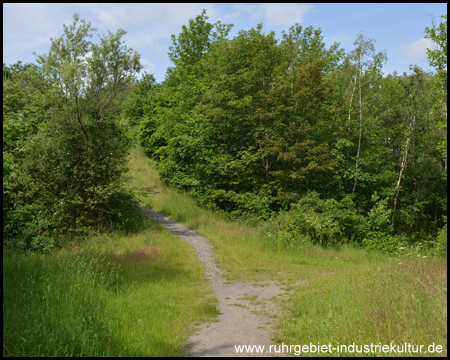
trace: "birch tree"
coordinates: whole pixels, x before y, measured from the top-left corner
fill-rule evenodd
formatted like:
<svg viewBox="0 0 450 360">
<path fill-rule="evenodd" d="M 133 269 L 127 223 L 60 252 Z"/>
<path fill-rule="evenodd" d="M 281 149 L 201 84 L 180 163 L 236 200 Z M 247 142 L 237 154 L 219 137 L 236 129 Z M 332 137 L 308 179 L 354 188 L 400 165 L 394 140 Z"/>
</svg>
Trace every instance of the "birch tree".
<svg viewBox="0 0 450 360">
<path fill-rule="evenodd" d="M 364 37 L 362 33 L 357 36 L 357 40 L 353 44 L 357 47 L 350 53 L 349 57 L 355 66 L 355 72 L 352 78 L 352 88 L 350 106 L 353 98 L 354 92 L 357 88 L 358 93 L 359 107 L 359 128 L 358 143 L 355 164 L 355 178 L 352 193 L 355 193 L 358 179 L 358 173 L 362 139 L 363 137 L 363 131 L 364 119 L 363 112 L 364 108 L 363 103 L 363 88 L 371 82 L 374 76 L 380 73 L 382 64 L 388 60 L 385 52 L 376 53 L 374 44 L 375 40 Z M 350 111 L 349 113 L 349 123 L 350 121 Z"/>
</svg>

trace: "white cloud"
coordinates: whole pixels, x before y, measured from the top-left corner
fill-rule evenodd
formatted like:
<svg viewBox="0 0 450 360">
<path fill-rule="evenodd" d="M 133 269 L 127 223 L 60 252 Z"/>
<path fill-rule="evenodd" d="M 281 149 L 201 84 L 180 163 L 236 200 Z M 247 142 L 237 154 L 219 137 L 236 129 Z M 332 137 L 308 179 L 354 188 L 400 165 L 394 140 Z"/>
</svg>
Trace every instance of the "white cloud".
<svg viewBox="0 0 450 360">
<path fill-rule="evenodd" d="M 304 15 L 311 9 L 312 5 L 308 4 L 286 3 L 262 3 L 260 7 L 264 15 L 267 20 L 269 25 L 272 25 L 284 27 L 289 27 L 297 23 L 301 24 L 303 21 Z"/>
<path fill-rule="evenodd" d="M 33 51 L 40 53 L 49 46 L 51 37 L 57 37 L 61 33 L 62 25 L 61 21 L 69 22 L 71 18 L 66 16 L 60 7 L 52 4 L 3 4 L 4 13 L 3 18 L 3 37 L 4 61 L 8 63 L 16 62 L 20 56 L 17 54 L 27 54 L 27 57 L 34 60 Z M 48 20 L 58 18 L 58 22 Z M 25 62 L 29 62 L 28 58 Z M 4 15 L 7 11 L 7 16 Z"/>
<path fill-rule="evenodd" d="M 185 3 L 175 4 L 177 3 L 133 3 L 129 4 L 125 3 L 107 4 L 87 4 L 79 5 L 94 14 L 97 18 L 95 22 L 101 26 L 107 28 L 114 29 L 127 26 L 146 26 L 159 31 L 175 26 L 180 26 L 186 23 L 190 18 L 194 18 L 201 13 L 203 8 L 207 8 L 207 15 L 210 17 L 218 16 L 213 4 Z"/>
<path fill-rule="evenodd" d="M 410 60 L 414 61 L 419 60 L 425 60 L 427 57 L 426 52 L 426 48 L 433 49 L 433 44 L 431 40 L 429 39 L 422 38 L 408 45 L 403 45 L 404 50 L 404 57 L 406 60 Z"/>
<path fill-rule="evenodd" d="M 184 3 L 180 4 L 168 3 L 162 3 L 158 4 L 150 3 L 135 3 L 131 4 L 114 4 L 114 6 L 105 6 L 105 4 L 85 4 L 83 7 L 87 10 L 96 18 L 91 21 L 102 29 L 108 29 L 114 31 L 121 27 L 129 33 L 125 38 L 127 44 L 135 49 L 144 48 L 149 48 L 156 52 L 167 51 L 168 44 L 171 44 L 170 34 L 178 34 L 181 30 L 181 26 L 188 23 L 189 19 L 194 18 L 201 13 L 203 8 L 207 8 L 207 15 L 212 22 L 218 15 L 213 4 L 200 4 Z"/>
<path fill-rule="evenodd" d="M 251 28 L 255 28 L 257 24 L 263 23 L 265 29 L 275 30 L 272 27 L 279 27 L 285 30 L 297 23 L 302 23 L 304 20 L 304 16 L 312 7 L 312 5 L 306 4 L 285 3 L 281 4 L 275 3 L 264 3 L 260 4 L 254 3 L 235 3 L 231 4 L 217 4 L 216 8 L 221 14 L 220 20 L 226 23 L 234 23 L 234 31 L 247 30 Z"/>
<path fill-rule="evenodd" d="M 153 63 L 147 60 L 148 59 L 141 58 L 141 63 L 143 66 L 144 67 L 142 71 L 141 70 L 141 75 L 144 71 L 150 74 L 154 73 L 156 69 L 156 65 Z"/>
</svg>

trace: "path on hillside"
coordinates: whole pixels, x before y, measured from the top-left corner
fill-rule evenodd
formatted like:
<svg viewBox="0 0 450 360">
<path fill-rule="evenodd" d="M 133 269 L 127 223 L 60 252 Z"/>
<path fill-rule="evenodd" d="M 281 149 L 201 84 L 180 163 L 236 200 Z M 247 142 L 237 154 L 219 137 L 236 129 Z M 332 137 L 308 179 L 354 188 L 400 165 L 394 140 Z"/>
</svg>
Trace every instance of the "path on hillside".
<svg viewBox="0 0 450 360">
<path fill-rule="evenodd" d="M 205 266 L 207 277 L 211 282 L 214 293 L 219 301 L 220 314 L 215 322 L 207 322 L 200 326 L 197 330 L 188 340 L 188 354 L 193 357 L 232 356 L 281 356 L 273 351 L 269 353 L 270 345 L 276 345 L 271 339 L 278 310 L 271 298 L 283 295 L 284 291 L 278 285 L 268 282 L 258 282 L 246 283 L 240 282 L 228 283 L 223 277 L 223 272 L 217 268 L 212 251 L 213 247 L 208 240 L 183 225 L 148 207 L 141 206 L 142 210 L 158 223 L 179 236 L 194 247 L 196 254 Z M 265 345 L 266 353 L 237 353 L 234 345 Z"/>
</svg>

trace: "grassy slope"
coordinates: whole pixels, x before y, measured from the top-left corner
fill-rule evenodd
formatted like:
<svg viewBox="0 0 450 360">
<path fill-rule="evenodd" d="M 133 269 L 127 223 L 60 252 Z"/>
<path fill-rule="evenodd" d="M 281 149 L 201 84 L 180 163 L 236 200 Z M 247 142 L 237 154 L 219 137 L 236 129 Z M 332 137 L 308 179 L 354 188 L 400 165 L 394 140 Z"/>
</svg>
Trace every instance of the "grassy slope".
<svg viewBox="0 0 450 360">
<path fill-rule="evenodd" d="M 226 220 L 218 215 L 198 207 L 192 199 L 162 185 L 156 172 L 151 169 L 152 162 L 137 150 L 132 153 L 131 166 L 137 174 L 136 183 L 140 186 L 155 185 L 159 193 L 142 200 L 146 205 L 164 213 L 206 237 L 213 243 L 220 267 L 228 272 L 230 278 L 244 281 L 249 279 L 260 280 L 268 279 L 291 283 L 306 279 L 304 284 L 293 289 L 290 299 L 283 304 L 287 315 L 280 322 L 277 340 L 289 344 L 350 344 L 367 345 L 374 344 L 407 343 L 427 346 L 433 343 L 443 345 L 444 351 L 438 355 L 447 355 L 447 261 L 443 259 L 402 259 L 345 247 L 340 251 L 315 247 L 304 247 L 290 252 L 269 250 L 263 244 L 261 230 Z"/>
</svg>

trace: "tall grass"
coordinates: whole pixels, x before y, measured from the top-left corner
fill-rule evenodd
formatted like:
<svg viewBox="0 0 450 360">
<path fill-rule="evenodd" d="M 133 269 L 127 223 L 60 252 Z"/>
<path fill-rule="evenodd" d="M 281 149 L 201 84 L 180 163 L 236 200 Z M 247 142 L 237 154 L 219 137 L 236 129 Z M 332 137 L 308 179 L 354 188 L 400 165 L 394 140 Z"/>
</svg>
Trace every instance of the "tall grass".
<svg viewBox="0 0 450 360">
<path fill-rule="evenodd" d="M 164 186 L 160 181 L 157 173 L 151 168 L 152 162 L 137 148 L 132 154 L 130 165 L 136 175 L 135 182 L 141 186 L 155 185 L 158 193 L 141 199 L 144 204 L 162 212 L 208 238 L 214 246 L 219 266 L 227 271 L 229 279 L 244 280 L 276 280 L 286 283 L 300 283 L 282 304 L 287 315 L 280 320 L 277 336 L 277 341 L 292 344 L 326 343 L 341 344 L 400 344 L 407 343 L 419 345 L 441 344 L 445 350 L 441 353 L 421 355 L 447 356 L 447 259 L 419 258 L 414 259 L 390 256 L 373 251 L 367 251 L 343 245 L 340 249 L 327 249 L 306 244 L 288 249 L 271 241 L 266 227 L 253 227 L 242 223 L 230 221 L 218 214 L 199 207 L 192 198 Z M 389 354 L 383 355 L 414 355 L 409 353 Z"/>
<path fill-rule="evenodd" d="M 216 302 L 204 277 L 204 271 L 192 248 L 175 235 L 149 223 L 146 229 L 130 235 L 115 234 L 92 237 L 79 244 L 46 254 L 3 251 L 3 356 L 178 356 L 183 354 L 185 342 L 195 323 L 209 319 L 218 313 Z"/>
<path fill-rule="evenodd" d="M 279 341 L 287 343 L 310 344 L 353 344 L 363 345 L 378 344 L 406 344 L 422 345 L 426 348 L 434 343 L 443 346 L 444 351 L 434 355 L 447 356 L 446 264 L 441 260 L 412 261 L 408 259 L 376 266 L 369 264 L 349 267 L 333 274 L 325 274 L 320 278 L 309 280 L 293 294 L 289 317 L 285 317 L 281 322 Z M 415 353 L 388 353 L 384 355 L 395 356 L 399 355 L 410 356 Z M 367 353 L 368 356 L 381 355 L 376 353 Z"/>
</svg>

